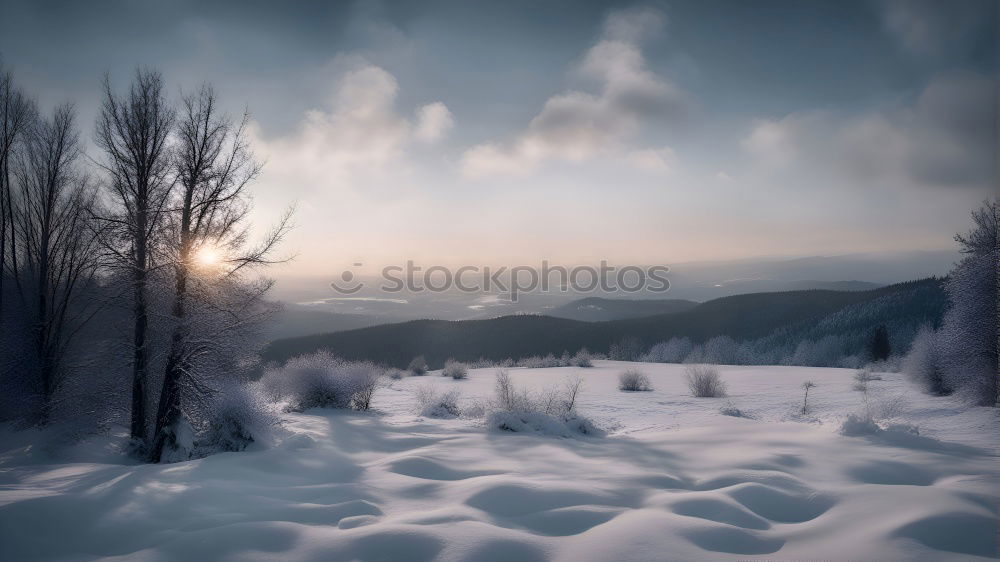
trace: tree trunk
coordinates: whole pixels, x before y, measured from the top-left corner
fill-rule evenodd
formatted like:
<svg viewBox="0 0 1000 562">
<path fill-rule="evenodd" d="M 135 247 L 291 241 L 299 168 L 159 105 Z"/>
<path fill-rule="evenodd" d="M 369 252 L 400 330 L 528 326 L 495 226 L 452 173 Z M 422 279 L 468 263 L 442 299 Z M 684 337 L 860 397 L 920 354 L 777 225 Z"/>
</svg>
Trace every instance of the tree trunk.
<svg viewBox="0 0 1000 562">
<path fill-rule="evenodd" d="M 139 238 L 136 244 L 136 248 L 134 276 L 134 307 L 133 372 L 131 406 L 131 438 L 143 441 L 147 438 L 146 415 L 146 391 L 145 387 L 148 356 L 146 343 L 148 323 L 146 296 L 147 275 L 146 268 L 146 255 L 145 240 Z M 145 223 L 137 230 L 141 233 L 145 233 Z"/>
<path fill-rule="evenodd" d="M 176 323 L 173 331 L 156 418 L 153 443 L 150 453 L 150 462 L 160 462 L 164 449 L 173 439 L 172 429 L 181 418 L 180 381 L 186 367 L 185 362 L 187 332 L 185 306 L 187 278 L 187 268 L 183 265 L 178 267 L 174 302 L 172 313 Z M 186 260 L 182 259 L 181 263 L 185 264 Z"/>
</svg>

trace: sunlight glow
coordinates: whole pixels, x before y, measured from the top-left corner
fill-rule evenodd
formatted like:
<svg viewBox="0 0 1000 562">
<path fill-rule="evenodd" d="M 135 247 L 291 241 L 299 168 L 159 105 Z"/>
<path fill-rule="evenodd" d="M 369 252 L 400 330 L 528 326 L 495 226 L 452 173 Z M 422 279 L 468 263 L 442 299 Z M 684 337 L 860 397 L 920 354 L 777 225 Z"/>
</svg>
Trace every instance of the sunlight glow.
<svg viewBox="0 0 1000 562">
<path fill-rule="evenodd" d="M 197 264 L 203 267 L 210 267 L 219 265 L 222 259 L 221 253 L 215 246 L 208 245 L 198 249 L 195 255 L 195 260 Z"/>
</svg>

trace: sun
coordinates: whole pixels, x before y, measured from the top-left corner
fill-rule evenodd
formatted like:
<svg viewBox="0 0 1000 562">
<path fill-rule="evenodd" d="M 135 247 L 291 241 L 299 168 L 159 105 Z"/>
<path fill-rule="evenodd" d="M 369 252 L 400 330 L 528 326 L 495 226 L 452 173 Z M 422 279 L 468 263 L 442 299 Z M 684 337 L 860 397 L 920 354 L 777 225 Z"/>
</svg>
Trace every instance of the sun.
<svg viewBox="0 0 1000 562">
<path fill-rule="evenodd" d="M 195 255 L 195 260 L 201 267 L 212 267 L 220 264 L 222 256 L 218 249 L 211 245 L 207 245 L 198 249 Z"/>
</svg>

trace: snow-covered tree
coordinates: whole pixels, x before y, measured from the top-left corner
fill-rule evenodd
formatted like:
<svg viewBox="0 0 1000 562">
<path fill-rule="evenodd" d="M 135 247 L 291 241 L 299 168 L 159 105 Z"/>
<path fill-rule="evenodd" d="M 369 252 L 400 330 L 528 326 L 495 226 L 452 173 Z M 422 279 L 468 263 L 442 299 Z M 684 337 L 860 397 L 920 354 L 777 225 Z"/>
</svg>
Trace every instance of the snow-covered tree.
<svg viewBox="0 0 1000 562">
<path fill-rule="evenodd" d="M 951 271 L 945 285 L 951 306 L 945 314 L 940 333 L 941 352 L 948 384 L 972 396 L 980 405 L 996 405 L 1000 396 L 998 353 L 1000 338 L 998 331 L 998 317 L 1000 310 L 1000 199 L 984 202 L 983 207 L 971 213 L 976 227 L 967 234 L 955 236 L 965 256 Z"/>
<path fill-rule="evenodd" d="M 655 344 L 643 357 L 643 361 L 649 362 L 670 363 L 682 363 L 692 350 L 693 345 L 690 339 L 686 337 L 674 337 L 667 341 Z"/>
<path fill-rule="evenodd" d="M 218 351 L 220 343 L 238 336 L 246 324 L 265 311 L 260 300 L 272 284 L 267 281 L 245 281 L 241 275 L 244 270 L 271 262 L 269 257 L 286 230 L 287 217 L 256 247 L 247 247 L 246 217 L 251 209 L 245 188 L 258 176 L 260 168 L 249 149 L 245 133 L 248 116 L 235 124 L 219 112 L 212 87 L 203 86 L 198 93 L 184 97 L 177 126 L 176 183 L 169 199 L 169 212 L 165 215 L 164 258 L 171 265 L 174 283 L 171 310 L 172 330 L 154 425 L 150 461 L 158 462 L 165 448 L 170 448 L 176 436 L 175 426 L 183 420 L 185 391 L 197 401 L 208 391 L 206 370 L 198 368 L 197 358 Z M 191 306 L 200 306 L 208 314 L 202 314 L 199 322 L 192 322 Z"/>
<path fill-rule="evenodd" d="M 732 337 L 725 335 L 720 335 L 712 338 L 705 342 L 703 347 L 704 353 L 702 361 L 717 364 L 739 364 L 743 361 L 740 355 L 740 346 Z"/>
<path fill-rule="evenodd" d="M 611 344 L 609 348 L 609 358 L 613 360 L 626 361 L 638 361 L 643 354 L 643 345 L 640 339 L 633 336 L 627 336 Z"/>
</svg>

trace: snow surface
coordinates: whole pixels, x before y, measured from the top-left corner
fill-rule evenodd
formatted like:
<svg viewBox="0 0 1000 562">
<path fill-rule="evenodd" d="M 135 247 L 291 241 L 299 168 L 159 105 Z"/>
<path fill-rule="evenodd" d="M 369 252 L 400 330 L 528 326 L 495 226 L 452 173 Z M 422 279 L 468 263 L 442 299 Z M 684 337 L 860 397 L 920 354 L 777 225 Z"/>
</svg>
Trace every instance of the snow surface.
<svg viewBox="0 0 1000 562">
<path fill-rule="evenodd" d="M 925 397 L 896 373 L 870 383 L 870 403 L 905 405 L 894 421 L 919 426 L 919 436 L 903 429 L 850 438 L 838 432 L 846 415 L 862 410 L 862 393 L 853 390 L 852 370 L 790 367 L 719 367 L 729 387 L 729 398 L 690 398 L 685 386 L 682 366 L 597 361 L 594 368 L 510 369 L 514 383 L 539 388 L 558 385 L 569 375 L 585 380 L 577 409 L 611 433 L 604 437 L 561 438 L 485 431 L 481 419 L 426 419 L 417 415 L 416 388 L 460 389 L 464 406 L 491 395 L 494 371 L 471 369 L 467 381 L 429 375 L 398 380 L 376 394 L 373 414 L 320 410 L 285 415 L 286 430 L 274 446 L 168 465 L 141 465 L 125 461 L 121 436 L 95 438 L 73 446 L 58 446 L 42 431 L 0 431 L 0 560 L 86 560 L 98 558 L 138 560 L 535 560 L 856 559 L 977 559 L 997 556 L 998 501 L 997 410 L 964 407 L 955 399 Z M 650 376 L 654 391 L 625 393 L 616 390 L 618 372 L 637 365 Z M 810 393 L 811 413 L 800 414 L 803 381 L 817 383 Z M 718 410 L 729 403 L 754 419 L 722 415 Z"/>
</svg>

